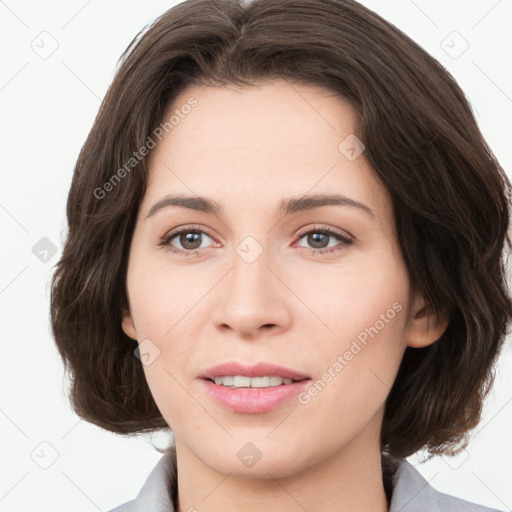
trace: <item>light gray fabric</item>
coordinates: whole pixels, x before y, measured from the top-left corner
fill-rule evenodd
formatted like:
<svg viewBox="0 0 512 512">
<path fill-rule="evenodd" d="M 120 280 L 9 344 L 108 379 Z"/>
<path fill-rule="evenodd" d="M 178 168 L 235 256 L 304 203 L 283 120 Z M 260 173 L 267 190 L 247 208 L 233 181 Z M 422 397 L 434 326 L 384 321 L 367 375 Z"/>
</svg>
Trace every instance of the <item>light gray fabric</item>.
<svg viewBox="0 0 512 512">
<path fill-rule="evenodd" d="M 469 502 L 453 496 L 439 492 L 432 487 L 418 471 L 415 467 L 406 460 L 402 460 L 400 465 L 393 479 L 394 484 L 391 504 L 389 512 L 499 512 L 499 511 Z"/>
<path fill-rule="evenodd" d="M 402 460 L 393 478 L 393 492 L 389 512 L 501 512 L 496 509 L 491 509 L 436 491 L 408 461 Z M 166 479 L 170 476 L 172 480 L 176 474 L 176 469 L 171 452 L 166 452 L 151 472 L 136 498 L 108 512 L 175 512 L 168 492 Z"/>
</svg>

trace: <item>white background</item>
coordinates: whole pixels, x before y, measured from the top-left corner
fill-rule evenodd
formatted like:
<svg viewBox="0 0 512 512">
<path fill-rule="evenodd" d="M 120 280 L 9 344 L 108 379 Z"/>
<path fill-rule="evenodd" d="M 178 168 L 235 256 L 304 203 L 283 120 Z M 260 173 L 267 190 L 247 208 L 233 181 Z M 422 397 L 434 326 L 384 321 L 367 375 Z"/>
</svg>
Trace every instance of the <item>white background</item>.
<svg viewBox="0 0 512 512">
<path fill-rule="evenodd" d="M 0 511 L 65 511 L 88 512 L 108 510 L 134 497 L 160 456 L 147 437 L 123 437 L 106 432 L 79 419 L 70 408 L 62 365 L 50 333 L 48 316 L 49 284 L 52 268 L 61 254 L 65 221 L 65 205 L 74 165 L 124 49 L 140 29 L 177 2 L 157 0 L 133 3 L 117 0 L 30 1 L 0 0 L 1 64 L 0 68 L 1 148 L 0 226 L 2 234 L 0 288 L 0 306 L 4 353 L 0 366 L 3 385 L 0 389 L 1 468 L 0 479 Z M 362 1 L 412 37 L 452 73 L 468 97 L 483 133 L 510 177 L 512 166 L 510 147 L 512 107 L 511 44 L 512 0 L 434 0 Z M 439 490 L 506 511 L 512 508 L 512 377 L 512 351 L 509 343 L 501 358 L 495 388 L 486 405 L 484 418 L 466 452 L 453 459 L 437 458 L 416 467 Z M 58 250 L 46 263 L 39 260 L 31 250 L 43 236 L 53 241 Z M 44 36 L 46 49 L 58 44 L 56 51 L 44 60 L 32 49 Z M 59 456 L 51 466 L 44 470 L 31 458 L 34 451 L 49 462 L 54 449 Z M 419 455 L 408 459 L 418 465 Z M 470 45 L 459 57 L 465 41 Z"/>
</svg>

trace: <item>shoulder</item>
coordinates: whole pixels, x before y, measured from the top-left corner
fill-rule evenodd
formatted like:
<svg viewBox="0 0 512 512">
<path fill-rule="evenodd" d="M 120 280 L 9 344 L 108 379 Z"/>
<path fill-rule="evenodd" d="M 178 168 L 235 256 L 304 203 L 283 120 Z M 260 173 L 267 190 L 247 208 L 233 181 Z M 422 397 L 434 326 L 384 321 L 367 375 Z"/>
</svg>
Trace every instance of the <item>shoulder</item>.
<svg viewBox="0 0 512 512">
<path fill-rule="evenodd" d="M 399 465 L 393 477 L 393 492 L 389 512 L 497 512 L 501 512 L 496 509 L 492 509 L 438 491 L 431 486 L 412 464 L 405 460 L 401 460 Z"/>
<path fill-rule="evenodd" d="M 107 512 L 174 512 L 174 506 L 173 502 L 176 484 L 176 457 L 175 452 L 172 448 L 162 456 L 145 481 L 136 498 L 118 506 Z"/>
<path fill-rule="evenodd" d="M 135 500 L 132 500 L 116 507 L 116 508 L 106 512 L 137 512 L 138 510 Z"/>
</svg>

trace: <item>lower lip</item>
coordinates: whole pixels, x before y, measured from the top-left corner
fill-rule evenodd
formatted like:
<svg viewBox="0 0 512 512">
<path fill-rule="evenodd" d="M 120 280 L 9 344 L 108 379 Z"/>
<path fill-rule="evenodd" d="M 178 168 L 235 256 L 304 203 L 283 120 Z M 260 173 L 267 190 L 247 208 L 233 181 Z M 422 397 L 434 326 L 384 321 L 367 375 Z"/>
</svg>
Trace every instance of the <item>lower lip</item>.
<svg viewBox="0 0 512 512">
<path fill-rule="evenodd" d="M 209 395 L 220 404 L 227 408 L 236 412 L 245 413 L 262 413 L 270 411 L 276 408 L 283 402 L 297 395 L 309 385 L 311 379 L 307 379 L 288 384 L 265 388 L 231 388 L 216 384 L 210 380 L 203 379 L 204 384 Z"/>
</svg>

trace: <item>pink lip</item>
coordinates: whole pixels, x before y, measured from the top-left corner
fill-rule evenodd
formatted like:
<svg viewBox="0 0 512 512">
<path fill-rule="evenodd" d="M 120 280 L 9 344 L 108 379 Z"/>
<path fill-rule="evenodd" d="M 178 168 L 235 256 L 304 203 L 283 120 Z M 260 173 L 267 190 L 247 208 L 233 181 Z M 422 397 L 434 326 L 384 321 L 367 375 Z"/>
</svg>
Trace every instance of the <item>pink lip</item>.
<svg viewBox="0 0 512 512">
<path fill-rule="evenodd" d="M 208 369 L 205 373 L 200 376 L 209 395 L 221 405 L 236 412 L 245 413 L 264 413 L 276 408 L 283 402 L 297 395 L 309 385 L 310 377 L 300 372 L 270 363 L 260 363 L 251 366 L 233 362 L 228 362 Z M 279 386 L 264 388 L 240 388 L 236 389 L 217 385 L 211 381 L 218 376 L 234 376 L 239 375 L 252 377 L 265 376 L 276 376 L 296 380 L 291 384 L 283 384 Z"/>
<path fill-rule="evenodd" d="M 214 379 L 218 376 L 230 376 L 241 375 L 250 377 L 269 376 L 276 376 L 284 378 L 290 378 L 294 380 L 299 380 L 311 378 L 309 376 L 295 370 L 269 363 L 264 362 L 253 365 L 246 365 L 232 361 L 221 364 L 210 368 L 198 377 L 206 379 Z"/>
<path fill-rule="evenodd" d="M 240 388 L 236 389 L 217 385 L 209 380 L 203 379 L 202 381 L 209 395 L 221 405 L 236 412 L 243 413 L 263 413 L 274 409 L 283 402 L 297 395 L 309 385 L 310 379 L 303 380 L 289 384 L 266 388 Z"/>
</svg>

